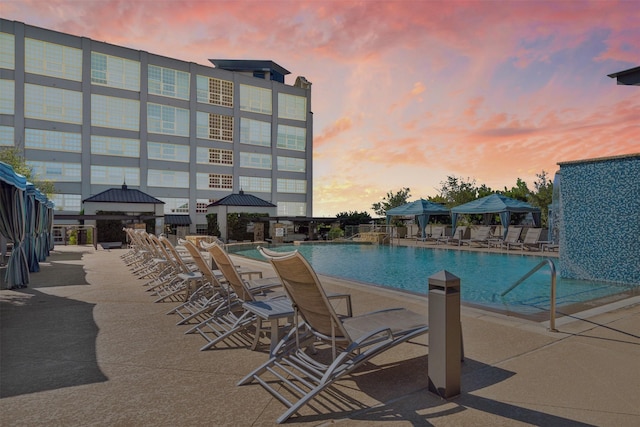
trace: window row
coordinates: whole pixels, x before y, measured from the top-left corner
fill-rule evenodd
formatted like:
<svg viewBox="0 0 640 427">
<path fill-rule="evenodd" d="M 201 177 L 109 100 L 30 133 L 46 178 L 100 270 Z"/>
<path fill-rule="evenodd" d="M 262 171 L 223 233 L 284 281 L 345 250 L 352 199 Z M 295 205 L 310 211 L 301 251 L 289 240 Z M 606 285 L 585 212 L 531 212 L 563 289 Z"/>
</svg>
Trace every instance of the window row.
<svg viewBox="0 0 640 427">
<path fill-rule="evenodd" d="M 30 38 L 25 38 L 25 72 L 76 81 L 82 81 L 82 49 L 75 48 Z M 98 52 L 91 52 L 91 68 L 90 77 L 93 84 L 135 91 L 140 91 L 141 79 L 141 67 L 140 62 Z M 147 68 L 148 93 L 185 100 L 190 100 L 190 73 L 165 67 L 150 64 Z M 196 75 L 196 96 L 198 102 L 233 108 L 233 82 L 220 79 Z M 242 84 L 239 89 L 240 110 L 270 115 L 273 113 L 272 89 Z M 307 101 L 305 97 L 278 92 L 278 117 L 283 118 L 305 121 L 307 113 Z M 0 32 L 0 68 L 15 69 L 15 35 Z"/>
<path fill-rule="evenodd" d="M 189 214 L 189 199 L 185 198 L 158 198 L 165 203 L 164 208 L 164 214 Z M 207 214 L 207 206 L 215 200 L 207 199 L 196 199 L 196 214 Z"/>
<path fill-rule="evenodd" d="M 25 117 L 30 118 L 77 124 L 82 124 L 82 92 L 31 84 L 25 84 Z M 138 131 L 140 120 L 140 102 L 136 100 L 91 94 L 91 122 L 92 126 Z M 152 103 L 147 103 L 147 126 L 148 132 L 189 137 L 189 129 L 190 111 L 182 108 Z M 234 124 L 234 117 L 230 116 L 203 112 L 196 113 L 197 138 L 233 142 Z M 262 146 L 271 146 L 271 122 L 240 118 L 240 143 Z M 306 128 L 286 125 L 278 125 L 277 134 L 277 147 L 297 151 L 306 151 Z M 0 114 L 14 114 L 14 97 L 15 85 L 13 80 L 1 79 L 0 84 Z"/>
</svg>

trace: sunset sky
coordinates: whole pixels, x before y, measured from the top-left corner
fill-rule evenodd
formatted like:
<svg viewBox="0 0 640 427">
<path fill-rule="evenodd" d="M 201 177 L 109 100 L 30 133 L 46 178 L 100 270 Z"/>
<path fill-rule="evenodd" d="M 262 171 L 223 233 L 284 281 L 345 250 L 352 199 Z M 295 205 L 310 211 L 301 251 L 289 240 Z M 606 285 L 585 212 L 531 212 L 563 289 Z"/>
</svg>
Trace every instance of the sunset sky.
<svg viewBox="0 0 640 427">
<path fill-rule="evenodd" d="M 431 1 L 389 0 L 227 1 L 218 0 L 182 1 L 143 0 L 115 1 L 1 0 L 0 14 L 3 18 L 206 65 L 209 58 L 273 60 L 291 72 L 285 82 L 292 85 L 298 75 L 312 82 L 312 110 L 314 114 L 314 216 L 331 216 L 344 211 L 368 211 L 389 192 L 409 187 L 413 199 L 437 195 L 436 188 L 450 175 L 473 180 L 497 190 L 513 186 L 520 177 L 532 188 L 537 174 L 545 169 L 552 179 L 559 162 L 640 152 L 640 87 L 619 86 L 606 75 L 640 65 L 640 1 Z"/>
</svg>

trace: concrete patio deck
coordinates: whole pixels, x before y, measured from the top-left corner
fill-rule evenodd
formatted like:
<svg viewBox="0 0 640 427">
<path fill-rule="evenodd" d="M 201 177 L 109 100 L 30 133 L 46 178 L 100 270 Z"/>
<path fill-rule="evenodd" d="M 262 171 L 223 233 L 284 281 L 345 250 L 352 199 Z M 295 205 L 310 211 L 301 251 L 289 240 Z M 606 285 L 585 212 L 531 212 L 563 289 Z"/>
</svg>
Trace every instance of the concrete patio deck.
<svg viewBox="0 0 640 427">
<path fill-rule="evenodd" d="M 205 341 L 197 335 L 185 335 L 186 326 L 176 326 L 177 317 L 165 314 L 176 303 L 154 303 L 139 279 L 130 274 L 119 257 L 126 249 L 102 250 L 87 246 L 60 246 L 41 265 L 41 271 L 32 274 L 29 289 L 0 291 L 0 426 L 146 426 L 205 425 L 256 426 L 271 425 L 286 408 L 258 385 L 235 386 L 248 371 L 267 359 L 267 344 L 253 352 L 241 341 L 207 351 L 197 351 Z M 326 394 L 290 419 L 286 424 L 303 425 L 466 426 L 498 426 L 531 425 L 554 426 L 640 426 L 640 297 L 634 297 L 557 321 L 558 333 L 549 332 L 543 324 L 462 306 L 462 322 L 466 360 L 462 367 L 462 394 L 447 401 L 427 391 L 427 337 L 392 349 L 334 386 L 336 393 Z M 403 306 L 426 313 L 427 298 L 324 277 L 328 290 L 351 292 L 355 314 L 386 307 Z M 266 277 L 275 275 L 268 264 L 236 257 L 239 264 L 263 269 Z"/>
</svg>

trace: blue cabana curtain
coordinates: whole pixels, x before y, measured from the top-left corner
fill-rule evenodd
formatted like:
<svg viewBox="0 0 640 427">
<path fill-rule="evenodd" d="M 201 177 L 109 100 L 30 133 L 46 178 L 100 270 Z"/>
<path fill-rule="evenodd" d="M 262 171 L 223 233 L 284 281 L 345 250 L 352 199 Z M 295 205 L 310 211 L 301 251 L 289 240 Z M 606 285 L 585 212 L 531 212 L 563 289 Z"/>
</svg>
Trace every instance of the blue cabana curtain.
<svg viewBox="0 0 640 427">
<path fill-rule="evenodd" d="M 25 233 L 24 246 L 29 272 L 37 272 L 40 270 L 36 246 L 36 191 L 35 186 L 31 183 L 27 183 L 25 194 Z"/>
<path fill-rule="evenodd" d="M 8 289 L 26 287 L 29 282 L 29 269 L 25 250 L 25 200 L 26 180 L 23 176 L 16 174 L 11 166 L 0 162 L 0 233 L 7 239 L 13 243 L 13 249 L 8 262 L 5 278 Z"/>
</svg>

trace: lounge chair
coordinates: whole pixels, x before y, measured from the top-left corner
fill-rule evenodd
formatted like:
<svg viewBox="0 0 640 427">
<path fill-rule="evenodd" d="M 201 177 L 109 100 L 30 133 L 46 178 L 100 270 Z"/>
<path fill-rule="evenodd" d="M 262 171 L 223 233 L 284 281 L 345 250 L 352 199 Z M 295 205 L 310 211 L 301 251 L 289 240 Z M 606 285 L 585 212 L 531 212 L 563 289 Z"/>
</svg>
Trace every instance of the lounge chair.
<svg viewBox="0 0 640 427">
<path fill-rule="evenodd" d="M 529 228 L 526 233 L 524 239 L 520 242 L 510 243 L 506 245 L 508 249 L 516 248 L 520 248 L 522 250 L 526 249 L 533 250 L 540 250 L 540 244 L 539 242 L 542 229 L 540 228 Z"/>
<path fill-rule="evenodd" d="M 437 242 L 437 240 L 444 237 L 445 229 L 445 227 L 438 226 L 431 228 L 431 232 L 429 236 L 428 234 L 423 240 L 420 236 L 419 239 L 425 241 Z"/>
<path fill-rule="evenodd" d="M 175 301 L 186 301 L 190 296 L 203 282 L 203 275 L 199 272 L 194 264 L 187 265 L 172 243 L 166 237 L 162 236 L 158 238 L 161 249 L 164 250 L 166 259 L 173 264 L 176 272 L 173 278 L 167 282 L 149 289 L 156 298 L 154 302 Z"/>
<path fill-rule="evenodd" d="M 189 252 L 200 272 L 203 276 L 204 284 L 191 294 L 185 302 L 170 310 L 167 314 L 177 314 L 181 319 L 177 324 L 179 325 L 187 323 L 199 318 L 199 323 L 211 312 L 229 299 L 228 290 L 220 281 L 225 279 L 220 272 L 213 271 L 208 263 L 203 259 L 199 250 L 193 243 L 186 241 L 184 244 L 185 249 Z"/>
<path fill-rule="evenodd" d="M 348 374 L 373 357 L 399 344 L 426 333 L 428 329 L 426 317 L 403 308 L 389 309 L 352 317 L 342 317 L 336 313 L 314 270 L 299 253 L 295 252 L 286 256 L 272 257 L 270 261 L 281 280 L 293 304 L 295 311 L 294 326 L 286 337 L 280 341 L 271 358 L 241 380 L 239 385 L 257 382 L 289 408 L 276 421 L 281 424 L 338 379 Z M 306 352 L 304 347 L 310 343 L 316 346 L 326 345 L 331 351 L 331 361 L 322 361 L 321 352 Z"/>
<path fill-rule="evenodd" d="M 521 227 L 516 227 L 512 226 L 507 229 L 507 235 L 502 239 L 489 240 L 489 247 L 506 248 L 511 244 L 515 244 L 519 241 L 522 229 Z"/>
<path fill-rule="evenodd" d="M 481 247 L 488 247 L 489 243 L 489 240 L 492 236 L 492 227 L 488 226 L 484 226 L 479 228 L 477 233 L 475 237 L 467 239 L 460 239 L 460 245 L 466 244 L 470 246 L 474 244 Z"/>
<path fill-rule="evenodd" d="M 451 236 L 447 236 L 437 239 L 436 240 L 436 244 L 442 243 L 449 244 L 454 244 L 461 247 L 461 242 L 465 239 L 467 239 L 467 232 L 468 226 L 458 226 L 453 231 Z"/>
<path fill-rule="evenodd" d="M 211 245 L 208 250 L 225 279 L 225 283 L 230 289 L 227 302 L 215 308 L 208 318 L 184 333 L 198 332 L 207 342 L 200 350 L 206 350 L 212 347 L 239 332 L 244 331 L 251 325 L 256 325 L 256 335 L 266 330 L 259 317 L 243 307 L 243 302 L 267 300 L 273 298 L 287 298 L 283 292 L 275 292 L 274 288 L 282 287 L 280 280 L 276 278 L 261 279 L 249 281 L 243 279 L 230 258 L 223 248 L 217 245 Z M 254 338 L 254 347 L 257 342 Z"/>
</svg>

